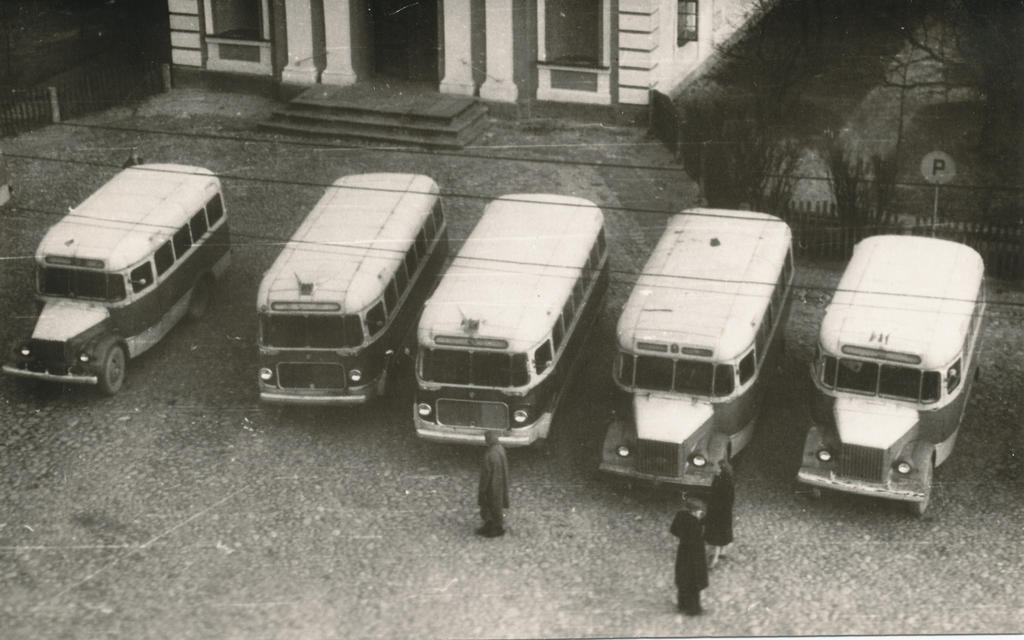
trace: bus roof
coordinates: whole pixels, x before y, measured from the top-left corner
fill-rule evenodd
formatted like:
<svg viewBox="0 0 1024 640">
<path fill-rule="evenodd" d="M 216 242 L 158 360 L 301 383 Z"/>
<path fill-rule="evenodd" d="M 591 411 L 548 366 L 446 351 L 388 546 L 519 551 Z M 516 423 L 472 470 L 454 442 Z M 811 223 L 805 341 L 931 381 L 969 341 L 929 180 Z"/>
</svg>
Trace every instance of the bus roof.
<svg viewBox="0 0 1024 640">
<path fill-rule="evenodd" d="M 975 305 L 982 288 L 984 267 L 982 258 L 974 249 L 958 243 L 940 239 L 910 236 L 873 236 L 858 243 L 823 319 L 820 334 L 821 346 L 832 353 L 841 354 L 841 346 L 848 345 L 914 355 L 920 358 L 922 367 L 933 369 L 948 365 L 962 349 Z"/>
<path fill-rule="evenodd" d="M 143 164 L 122 170 L 47 231 L 36 253 L 36 260 L 41 261 L 47 256 L 59 256 L 102 261 L 107 271 L 118 271 L 143 260 L 169 239 L 219 188 L 219 181 L 209 169 L 179 164 Z"/>
<path fill-rule="evenodd" d="M 509 194 L 488 204 L 481 218 L 450 265 L 433 295 L 426 303 L 419 325 L 418 336 L 421 345 L 432 345 L 436 336 L 478 337 L 504 341 L 511 352 L 523 352 L 534 347 L 548 336 L 589 256 L 603 225 L 603 213 L 593 202 L 582 198 L 549 194 Z"/>
<path fill-rule="evenodd" d="M 791 243 L 790 227 L 779 218 L 763 213 L 716 209 L 689 209 L 670 218 L 624 307 L 617 326 L 618 344 L 621 349 L 633 352 L 641 341 L 695 349 L 718 361 L 727 361 L 739 356 L 751 345 L 784 265 Z"/>
<path fill-rule="evenodd" d="M 394 275 L 438 198 L 439 188 L 431 178 L 422 175 L 395 173 L 370 173 L 342 177 L 332 184 L 304 220 L 263 278 L 258 293 L 258 306 L 287 301 L 339 303 L 342 313 L 360 313 L 379 297 Z M 300 283 L 313 285 L 310 295 L 300 293 Z"/>
</svg>

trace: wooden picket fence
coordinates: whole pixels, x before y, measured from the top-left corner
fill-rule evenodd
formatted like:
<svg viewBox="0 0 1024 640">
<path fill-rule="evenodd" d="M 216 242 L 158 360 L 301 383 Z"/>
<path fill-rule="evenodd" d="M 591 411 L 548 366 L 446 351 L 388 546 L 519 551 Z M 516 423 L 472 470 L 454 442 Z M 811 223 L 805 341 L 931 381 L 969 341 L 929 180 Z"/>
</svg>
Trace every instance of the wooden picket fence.
<svg viewBox="0 0 1024 640">
<path fill-rule="evenodd" d="M 934 224 L 930 218 L 893 215 L 866 228 L 856 229 L 840 224 L 830 203 L 794 203 L 783 215 L 792 228 L 794 236 L 794 251 L 797 257 L 831 260 L 844 260 L 849 258 L 856 242 L 868 236 L 887 234 L 924 236 L 942 238 L 966 244 L 979 252 L 984 260 L 987 275 L 1000 279 L 1017 280 L 1024 279 L 1024 225 L 981 221 L 956 221 L 940 220 Z"/>
<path fill-rule="evenodd" d="M 47 85 L 28 88 L 0 88 L 0 136 L 9 136 L 41 126 L 137 100 L 166 90 L 168 74 L 161 63 L 141 62 L 113 66 L 84 68 L 73 73 L 65 74 Z"/>
</svg>

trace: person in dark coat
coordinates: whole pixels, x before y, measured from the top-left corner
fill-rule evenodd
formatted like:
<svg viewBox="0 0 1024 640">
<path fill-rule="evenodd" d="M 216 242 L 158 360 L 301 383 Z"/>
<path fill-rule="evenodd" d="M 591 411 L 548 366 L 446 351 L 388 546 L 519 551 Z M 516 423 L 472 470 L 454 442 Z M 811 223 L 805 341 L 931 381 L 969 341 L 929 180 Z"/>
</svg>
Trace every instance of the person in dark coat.
<svg viewBox="0 0 1024 640">
<path fill-rule="evenodd" d="M 670 527 L 670 532 L 679 539 L 675 563 L 675 582 L 678 594 L 677 606 L 680 611 L 688 615 L 697 615 L 703 612 L 700 601 L 700 592 L 708 586 L 707 558 L 705 552 L 701 519 L 703 515 L 702 506 L 694 501 L 686 500 L 684 508 L 677 512 Z"/>
<path fill-rule="evenodd" d="M 734 486 L 733 475 L 731 466 L 727 460 L 722 460 L 719 464 L 718 472 L 712 482 L 707 507 L 707 513 L 705 521 L 705 542 L 710 548 L 709 568 L 713 568 L 717 563 L 724 550 L 733 540 L 733 524 Z"/>
<path fill-rule="evenodd" d="M 475 530 L 477 534 L 487 537 L 496 537 L 504 534 L 503 519 L 503 509 L 509 507 L 509 482 L 507 457 L 504 449 L 499 441 L 497 432 L 487 431 L 485 435 L 486 451 L 481 468 L 478 491 L 478 503 L 484 524 Z"/>
</svg>

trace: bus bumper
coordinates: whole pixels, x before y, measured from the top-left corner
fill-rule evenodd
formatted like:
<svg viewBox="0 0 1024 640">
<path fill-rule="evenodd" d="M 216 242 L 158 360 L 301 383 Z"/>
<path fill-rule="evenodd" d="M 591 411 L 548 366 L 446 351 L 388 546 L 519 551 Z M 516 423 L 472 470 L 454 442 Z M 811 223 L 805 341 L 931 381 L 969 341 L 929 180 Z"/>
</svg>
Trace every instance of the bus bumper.
<svg viewBox="0 0 1024 640">
<path fill-rule="evenodd" d="M 490 430 L 499 433 L 499 442 L 505 447 L 521 447 L 531 445 L 539 439 L 546 437 L 551 425 L 551 413 L 546 413 L 533 424 L 522 427 L 502 430 L 473 427 L 440 425 L 424 420 L 417 413 L 414 405 L 413 410 L 413 420 L 418 437 L 431 441 L 448 443 L 481 445 L 485 444 L 485 433 Z"/>
<path fill-rule="evenodd" d="M 3 365 L 2 369 L 4 373 L 11 375 L 41 380 L 71 384 L 89 384 L 94 385 L 98 383 L 98 377 L 95 375 L 55 374 L 47 372 L 37 372 L 8 365 Z"/>
<path fill-rule="evenodd" d="M 603 445 L 602 454 L 602 460 L 598 467 L 600 471 L 656 485 L 671 485 L 684 487 L 703 488 L 710 487 L 713 477 L 712 473 L 704 471 L 691 471 L 690 465 L 686 465 L 683 474 L 674 476 L 660 475 L 641 472 L 636 469 L 636 452 L 626 456 L 620 456 L 617 451 L 619 445 L 626 441 L 621 423 L 613 422 L 608 428 Z"/>
<path fill-rule="evenodd" d="M 831 471 L 824 471 L 811 468 L 803 468 L 798 471 L 797 480 L 810 486 L 829 489 L 861 495 L 889 499 L 906 502 L 922 502 L 926 499 L 925 490 L 914 486 L 911 482 L 905 487 L 888 484 L 883 485 L 838 477 Z"/>
<path fill-rule="evenodd" d="M 309 406 L 348 406 L 365 404 L 380 396 L 384 383 L 384 375 L 367 384 L 356 387 L 351 387 L 343 392 L 339 392 L 335 390 L 294 388 L 285 389 L 260 382 L 260 400 L 272 404 L 302 405 Z"/>
</svg>

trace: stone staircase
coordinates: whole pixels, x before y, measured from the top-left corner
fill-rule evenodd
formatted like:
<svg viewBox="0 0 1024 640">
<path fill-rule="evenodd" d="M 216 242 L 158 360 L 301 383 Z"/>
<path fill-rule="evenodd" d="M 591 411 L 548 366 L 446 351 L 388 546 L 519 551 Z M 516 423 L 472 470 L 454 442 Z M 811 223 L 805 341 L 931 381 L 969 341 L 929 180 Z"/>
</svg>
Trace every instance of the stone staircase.
<svg viewBox="0 0 1024 640">
<path fill-rule="evenodd" d="M 262 130 L 322 137 L 354 137 L 442 148 L 460 148 L 472 142 L 487 126 L 487 108 L 472 98 L 438 93 L 435 88 L 425 85 L 367 82 L 345 87 L 318 85 L 305 90 L 259 125 Z"/>
</svg>

